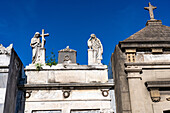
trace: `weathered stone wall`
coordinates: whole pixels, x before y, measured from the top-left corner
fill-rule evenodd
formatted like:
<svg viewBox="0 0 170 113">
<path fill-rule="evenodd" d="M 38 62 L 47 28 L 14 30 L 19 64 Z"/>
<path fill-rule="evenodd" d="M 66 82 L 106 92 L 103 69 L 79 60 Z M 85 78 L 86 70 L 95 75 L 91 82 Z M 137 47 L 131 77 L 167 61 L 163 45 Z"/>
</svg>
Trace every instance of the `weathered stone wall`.
<svg viewBox="0 0 170 113">
<path fill-rule="evenodd" d="M 0 46 L 0 112 L 3 113 L 4 109 L 5 100 L 6 96 L 5 97 L 6 93 L 8 78 L 9 66 L 10 62 L 11 48 L 7 50 L 7 48 L 6 48 L 1 45 Z"/>
<path fill-rule="evenodd" d="M 22 73 L 23 65 L 21 61 L 14 50 L 12 49 L 10 62 L 8 75 L 7 88 L 6 93 L 5 104 L 4 109 L 4 113 L 14 113 L 16 109 L 17 98 L 18 90 L 17 86 L 19 83 L 20 77 L 21 79 Z"/>
<path fill-rule="evenodd" d="M 116 109 L 116 113 L 132 113 L 131 110 L 131 105 L 130 101 L 129 90 L 127 76 L 125 72 L 125 68 L 124 64 L 126 60 L 126 56 L 125 55 L 120 49 L 118 45 L 117 45 L 113 54 L 112 55 L 111 59 L 112 65 L 113 78 L 114 80 L 115 86 L 114 90 L 115 90 Z"/>
<path fill-rule="evenodd" d="M 28 95 L 26 99 L 25 106 L 25 112 L 28 113 L 46 111 L 53 111 L 65 113 L 76 112 L 80 111 L 89 112 L 97 110 L 96 112 L 100 111 L 105 113 L 110 112 L 108 111 L 113 112 L 112 102 L 114 101 L 112 96 L 109 94 L 113 93 L 113 80 L 112 82 L 108 82 L 108 70 L 106 65 L 96 65 L 92 66 L 86 65 L 72 65 L 58 64 L 58 65 L 50 67 L 51 66 L 42 66 L 42 69 L 39 71 L 36 70 L 36 66 L 34 65 L 30 65 L 25 68 L 25 72 L 27 77 L 27 84 L 25 84 L 23 88 L 26 90 L 26 94 Z M 69 94 L 70 93 L 68 97 L 64 97 L 64 92 L 69 90 Z M 106 96 L 104 96 L 103 91 L 106 91 Z M 108 91 L 108 96 L 107 94 Z"/>
<path fill-rule="evenodd" d="M 62 66 L 62 65 L 58 65 L 50 68 L 49 66 L 42 66 L 43 69 L 41 71 L 37 71 L 35 66 L 29 67 L 28 67 L 25 69 L 27 77 L 27 84 L 38 84 L 55 83 L 94 83 L 92 82 L 104 83 L 108 82 L 108 76 L 107 66 L 103 65 L 96 68 L 91 66 L 75 65 L 68 65 L 65 67 Z"/>
<path fill-rule="evenodd" d="M 70 113 L 70 110 L 89 110 L 100 109 L 98 110 L 105 109 L 110 109 L 111 107 L 110 103 L 111 99 L 110 96 L 106 97 L 103 96 L 101 90 L 96 90 L 92 89 L 94 90 L 71 90 L 70 95 L 68 98 L 64 98 L 63 95 L 63 91 L 61 90 L 32 90 L 31 95 L 30 97 L 26 99 L 26 107 L 25 112 L 27 113 L 31 113 L 32 111 L 41 110 L 61 110 L 62 112 L 63 113 Z"/>
<path fill-rule="evenodd" d="M 16 110 L 18 101 L 17 99 L 18 95 L 18 89 L 17 85 L 19 84 L 20 78 L 22 78 L 22 75 L 23 65 L 13 48 L 12 47 L 10 51 L 9 49 L 7 54 L 7 52 L 4 53 L 6 54 L 0 54 L 1 59 L 0 62 L 0 91 L 1 89 L 0 96 L 0 112 L 3 113 L 14 113 L 18 111 Z M 3 46 L 3 49 L 0 50 L 4 50 L 6 51 Z M 19 107 L 18 109 L 20 109 Z"/>
</svg>

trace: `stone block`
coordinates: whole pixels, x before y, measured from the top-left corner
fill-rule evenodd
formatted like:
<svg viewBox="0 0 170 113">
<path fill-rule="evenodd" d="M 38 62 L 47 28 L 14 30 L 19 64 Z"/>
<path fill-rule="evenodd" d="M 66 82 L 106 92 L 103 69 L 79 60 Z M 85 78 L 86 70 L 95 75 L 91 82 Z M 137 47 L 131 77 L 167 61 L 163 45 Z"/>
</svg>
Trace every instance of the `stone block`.
<svg viewBox="0 0 170 113">
<path fill-rule="evenodd" d="M 170 59 L 170 54 L 144 54 L 144 62 L 169 62 L 170 61 L 169 57 Z"/>
<path fill-rule="evenodd" d="M 0 102 L 0 113 L 3 113 L 4 108 L 4 104 L 1 104 Z"/>
<path fill-rule="evenodd" d="M 0 55 L 0 65 L 2 66 L 6 65 L 4 66 L 8 66 L 10 63 L 10 56 L 6 55 Z"/>
<path fill-rule="evenodd" d="M 91 83 L 93 82 L 97 82 L 106 83 L 108 80 L 108 75 L 107 70 L 99 71 L 100 70 L 96 70 L 92 71 L 86 72 L 86 83 L 90 83 L 89 82 Z"/>
<path fill-rule="evenodd" d="M 86 109 L 100 109 L 98 108 L 105 109 L 109 109 L 110 107 L 110 101 L 49 101 L 47 102 L 26 102 L 25 108 L 25 112 L 28 113 L 32 113 L 32 110 L 55 110 L 58 109 L 56 110 L 68 111 L 63 113 L 70 113 L 70 110 Z"/>
<path fill-rule="evenodd" d="M 0 88 L 0 102 L 2 105 L 5 101 L 6 89 L 7 88 Z"/>
<path fill-rule="evenodd" d="M 47 81 L 48 76 L 48 72 L 46 71 L 32 71 L 30 72 L 26 72 L 27 79 L 27 83 L 30 84 L 36 84 L 34 83 L 39 84 L 43 84 L 47 83 L 48 79 Z"/>
<path fill-rule="evenodd" d="M 150 48 L 152 49 L 152 53 L 163 53 L 163 48 Z"/>
<path fill-rule="evenodd" d="M 125 52 L 128 53 L 136 53 L 136 49 L 134 48 L 132 49 L 126 49 Z"/>
<path fill-rule="evenodd" d="M 163 70 L 165 71 L 161 70 L 163 71 L 155 71 L 155 75 L 157 79 L 170 79 L 170 70 Z"/>
<path fill-rule="evenodd" d="M 55 82 L 64 83 L 76 83 L 85 82 L 85 77 L 86 79 L 85 74 L 85 72 L 83 71 L 78 71 L 70 70 L 68 71 L 59 71 L 55 72 Z"/>
<path fill-rule="evenodd" d="M 88 65 L 97 65 L 97 50 L 92 49 L 88 49 Z"/>
<path fill-rule="evenodd" d="M 53 70 L 45 71 L 26 71 L 27 79 L 27 83 L 30 84 L 38 84 L 55 83 L 88 83 L 97 82 L 106 83 L 108 80 L 108 76 L 107 69 L 103 70 L 69 70 L 63 71 L 65 70 L 61 70 L 51 71 Z"/>
<path fill-rule="evenodd" d="M 0 88 L 6 88 L 7 83 L 8 75 L 7 73 L 0 73 Z"/>
</svg>

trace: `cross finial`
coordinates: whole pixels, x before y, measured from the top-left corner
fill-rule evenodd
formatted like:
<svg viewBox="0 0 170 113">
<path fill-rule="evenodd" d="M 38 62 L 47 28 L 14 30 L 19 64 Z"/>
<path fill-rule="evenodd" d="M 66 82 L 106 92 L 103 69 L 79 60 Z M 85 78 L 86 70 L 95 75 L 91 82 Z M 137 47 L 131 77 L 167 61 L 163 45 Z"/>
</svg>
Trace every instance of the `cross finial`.
<svg viewBox="0 0 170 113">
<path fill-rule="evenodd" d="M 45 35 L 44 30 L 43 28 L 42 30 L 42 34 L 40 35 L 42 38 L 42 46 L 40 47 L 44 48 L 45 42 L 45 37 L 50 35 L 48 34 L 50 33 L 46 33 Z"/>
<path fill-rule="evenodd" d="M 154 17 L 153 10 L 157 8 L 158 7 L 156 7 L 152 5 L 151 4 L 149 1 L 149 7 L 144 7 L 144 9 L 148 10 L 150 15 L 150 20 L 155 20 Z"/>
</svg>

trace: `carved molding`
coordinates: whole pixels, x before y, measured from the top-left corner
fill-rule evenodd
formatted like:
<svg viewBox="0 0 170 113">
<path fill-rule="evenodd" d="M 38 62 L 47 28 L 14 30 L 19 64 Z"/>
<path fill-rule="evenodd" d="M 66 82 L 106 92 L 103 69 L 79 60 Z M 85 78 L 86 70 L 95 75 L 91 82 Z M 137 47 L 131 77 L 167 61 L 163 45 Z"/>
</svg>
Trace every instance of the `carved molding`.
<svg viewBox="0 0 170 113">
<path fill-rule="evenodd" d="M 150 48 L 152 49 L 152 53 L 163 53 L 163 48 Z"/>
<path fill-rule="evenodd" d="M 69 55 L 65 55 L 64 57 L 64 61 L 69 61 L 70 60 L 70 56 Z"/>
<path fill-rule="evenodd" d="M 127 73 L 127 78 L 130 79 L 138 79 L 142 80 L 142 75 L 141 77 L 142 70 L 143 69 L 137 66 L 128 66 L 125 68 L 125 72 Z"/>
<path fill-rule="evenodd" d="M 159 102 L 161 98 L 160 95 L 159 89 L 157 88 L 151 88 L 150 91 L 151 98 L 153 102 Z"/>
<path fill-rule="evenodd" d="M 10 44 L 6 49 L 1 43 L 0 46 L 0 55 L 3 54 L 7 55 L 11 55 L 11 50 L 13 46 L 13 44 Z"/>
<path fill-rule="evenodd" d="M 155 102 L 159 102 L 161 98 L 159 97 L 151 97 L 152 101 Z"/>
<path fill-rule="evenodd" d="M 129 49 L 125 49 L 125 52 L 128 53 L 136 53 L 136 48 L 133 48 Z"/>
</svg>

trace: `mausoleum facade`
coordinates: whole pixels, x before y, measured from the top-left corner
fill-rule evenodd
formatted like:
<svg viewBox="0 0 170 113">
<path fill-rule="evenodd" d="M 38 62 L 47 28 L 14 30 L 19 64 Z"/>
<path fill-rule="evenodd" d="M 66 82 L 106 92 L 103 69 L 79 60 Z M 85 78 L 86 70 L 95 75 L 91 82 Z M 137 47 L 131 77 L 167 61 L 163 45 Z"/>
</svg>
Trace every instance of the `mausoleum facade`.
<svg viewBox="0 0 170 113">
<path fill-rule="evenodd" d="M 50 35 L 43 30 L 41 34 L 37 31 L 31 40 L 30 45 L 32 49 L 32 62 L 24 68 L 23 64 L 14 49 L 12 45 L 6 48 L 0 43 L 0 113 L 170 113 L 170 27 L 163 25 L 161 20 L 156 20 L 154 16 L 153 10 L 157 8 L 149 3 L 149 6 L 143 8 L 149 11 L 150 19 L 146 23 L 146 27 L 124 40 L 119 42 L 111 56 L 111 67 L 109 67 L 113 80 L 108 78 L 108 66 L 102 64 L 103 54 L 103 46 L 99 38 L 95 34 L 91 34 L 89 39 L 87 38 L 88 65 L 81 65 L 77 63 L 77 51 L 68 46 L 65 48 L 58 51 L 58 63 L 54 62 L 50 64 L 46 63 L 45 37 Z"/>
</svg>

